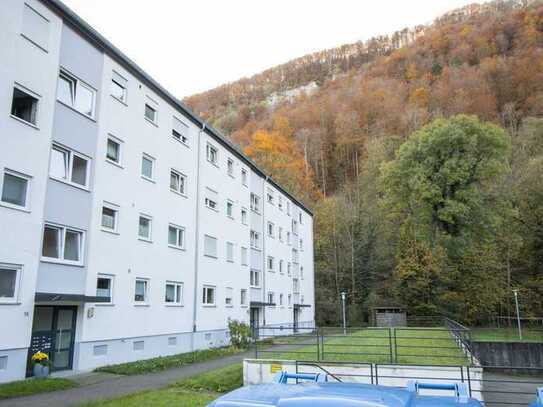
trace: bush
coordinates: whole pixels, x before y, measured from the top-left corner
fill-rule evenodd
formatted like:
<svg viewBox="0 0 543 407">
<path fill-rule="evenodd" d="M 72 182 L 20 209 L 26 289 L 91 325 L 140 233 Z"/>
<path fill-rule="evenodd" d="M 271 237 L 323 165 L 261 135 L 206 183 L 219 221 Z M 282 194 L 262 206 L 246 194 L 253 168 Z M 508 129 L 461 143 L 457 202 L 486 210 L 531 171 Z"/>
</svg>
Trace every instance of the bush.
<svg viewBox="0 0 543 407">
<path fill-rule="evenodd" d="M 175 383 L 171 386 L 199 392 L 206 391 L 212 392 L 223 393 L 228 392 L 243 386 L 243 367 L 240 363 L 236 364 L 194 376 Z"/>
<path fill-rule="evenodd" d="M 232 346 L 241 349 L 246 349 L 249 345 L 250 339 L 252 335 L 250 327 L 246 323 L 235 320 L 228 320 L 228 326 L 230 334 L 230 338 Z"/>
</svg>

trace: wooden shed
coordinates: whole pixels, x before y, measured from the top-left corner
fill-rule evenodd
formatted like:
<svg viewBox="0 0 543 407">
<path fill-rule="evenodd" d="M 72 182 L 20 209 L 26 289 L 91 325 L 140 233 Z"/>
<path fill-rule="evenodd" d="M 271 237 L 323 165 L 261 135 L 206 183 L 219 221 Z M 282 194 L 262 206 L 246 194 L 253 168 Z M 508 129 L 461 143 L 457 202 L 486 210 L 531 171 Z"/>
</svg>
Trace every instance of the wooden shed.
<svg viewBox="0 0 543 407">
<path fill-rule="evenodd" d="M 386 307 L 376 307 L 372 308 L 372 322 L 373 326 L 380 327 L 403 327 L 407 326 L 407 315 L 405 307 L 393 306 L 388 306 Z"/>
</svg>

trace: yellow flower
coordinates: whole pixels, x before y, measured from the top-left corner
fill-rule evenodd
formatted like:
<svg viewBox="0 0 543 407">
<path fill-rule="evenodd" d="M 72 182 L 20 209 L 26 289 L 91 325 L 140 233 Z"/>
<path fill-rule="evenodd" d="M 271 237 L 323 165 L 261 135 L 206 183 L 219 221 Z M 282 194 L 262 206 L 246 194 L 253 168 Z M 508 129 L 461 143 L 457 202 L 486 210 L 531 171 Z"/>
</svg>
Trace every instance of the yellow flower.
<svg viewBox="0 0 543 407">
<path fill-rule="evenodd" d="M 31 360 L 35 362 L 40 362 L 47 361 L 49 358 L 47 354 L 40 351 L 39 351 L 32 355 Z"/>
</svg>

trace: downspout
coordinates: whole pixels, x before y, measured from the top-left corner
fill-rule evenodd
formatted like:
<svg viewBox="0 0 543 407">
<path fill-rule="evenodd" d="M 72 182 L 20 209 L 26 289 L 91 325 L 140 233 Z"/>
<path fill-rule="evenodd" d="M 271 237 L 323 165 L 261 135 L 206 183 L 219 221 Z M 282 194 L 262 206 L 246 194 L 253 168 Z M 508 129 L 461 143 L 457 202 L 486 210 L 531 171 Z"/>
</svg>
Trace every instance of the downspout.
<svg viewBox="0 0 543 407">
<path fill-rule="evenodd" d="M 200 176 L 201 144 L 202 134 L 205 130 L 206 125 L 203 121 L 200 131 L 198 132 L 197 155 L 196 184 L 196 191 L 195 228 L 194 237 L 195 246 L 194 269 L 194 284 L 193 307 L 193 332 L 197 332 L 197 317 L 198 295 L 198 275 L 199 253 L 199 222 L 200 194 L 200 186 L 199 180 Z M 193 341 L 194 339 L 194 335 L 192 335 Z"/>
<path fill-rule="evenodd" d="M 262 259 L 262 277 L 263 297 L 263 303 L 266 304 L 267 300 L 266 283 L 266 276 L 267 272 L 266 267 L 266 254 L 265 250 L 266 244 L 265 245 L 266 237 L 265 210 L 266 198 L 265 192 L 269 177 L 267 174 L 263 183 L 262 206 Z M 266 306 L 265 304 L 262 309 L 263 315 L 263 326 L 267 325 L 266 324 L 266 319 L 265 314 Z"/>
</svg>

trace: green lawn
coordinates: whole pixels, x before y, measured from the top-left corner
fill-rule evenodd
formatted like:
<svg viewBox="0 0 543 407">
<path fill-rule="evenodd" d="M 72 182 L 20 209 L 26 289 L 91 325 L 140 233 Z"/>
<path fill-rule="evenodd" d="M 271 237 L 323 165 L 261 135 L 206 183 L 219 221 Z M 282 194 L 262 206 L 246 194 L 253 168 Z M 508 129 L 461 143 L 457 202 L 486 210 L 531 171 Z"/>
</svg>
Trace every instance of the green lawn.
<svg viewBox="0 0 543 407">
<path fill-rule="evenodd" d="M 472 340 L 479 341 L 513 342 L 520 341 L 518 333 L 518 329 L 514 328 L 474 328 L 472 331 Z M 523 335 L 522 342 L 543 342 L 543 330 L 536 330 L 524 329 L 522 332 Z"/>
<path fill-rule="evenodd" d="M 201 407 L 205 406 L 222 394 L 243 386 L 242 364 L 236 364 L 195 376 L 175 383 L 164 389 L 153 391 L 148 391 L 136 393 L 118 398 L 94 402 L 81 405 L 81 407 L 139 407 L 143 406 L 164 407 Z"/>
<path fill-rule="evenodd" d="M 32 378 L 29 379 L 2 384 L 0 384 L 0 400 L 2 399 L 25 396 L 34 394 L 54 391 L 68 389 L 76 386 L 76 383 L 70 380 L 61 378 L 44 378 L 36 379 Z"/>
<path fill-rule="evenodd" d="M 183 366 L 188 364 L 210 360 L 236 354 L 244 351 L 244 350 L 232 347 L 225 347 L 221 348 L 216 348 L 192 352 L 167 356 L 120 364 L 101 367 L 95 370 L 98 371 L 124 375 L 131 375 L 156 372 Z"/>
<path fill-rule="evenodd" d="M 424 328 L 414 328 L 410 329 L 398 329 L 389 335 L 388 329 L 362 329 L 350 332 L 345 336 L 340 332 L 326 333 L 317 346 L 315 335 L 299 335 L 296 343 L 292 337 L 275 338 L 276 349 L 270 350 L 270 346 L 259 349 L 258 358 L 301 360 L 314 360 L 377 363 L 425 364 L 436 365 L 466 365 L 470 362 L 453 340 L 447 330 Z"/>
</svg>

